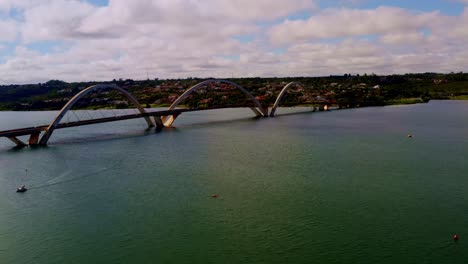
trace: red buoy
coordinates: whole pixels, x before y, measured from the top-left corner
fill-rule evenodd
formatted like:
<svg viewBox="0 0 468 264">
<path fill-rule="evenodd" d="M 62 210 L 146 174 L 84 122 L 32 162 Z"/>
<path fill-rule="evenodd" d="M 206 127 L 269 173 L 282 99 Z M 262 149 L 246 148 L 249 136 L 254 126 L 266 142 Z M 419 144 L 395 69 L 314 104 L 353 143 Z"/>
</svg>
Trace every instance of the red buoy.
<svg viewBox="0 0 468 264">
<path fill-rule="evenodd" d="M 456 233 L 453 237 L 454 242 L 455 241 L 458 241 L 459 237 Z"/>
</svg>

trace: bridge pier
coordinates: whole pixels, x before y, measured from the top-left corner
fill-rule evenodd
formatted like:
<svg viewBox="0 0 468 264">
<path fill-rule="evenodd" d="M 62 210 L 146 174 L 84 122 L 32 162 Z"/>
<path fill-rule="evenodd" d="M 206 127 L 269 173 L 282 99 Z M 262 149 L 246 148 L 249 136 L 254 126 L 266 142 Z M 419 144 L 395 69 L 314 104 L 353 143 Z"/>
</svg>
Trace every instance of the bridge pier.
<svg viewBox="0 0 468 264">
<path fill-rule="evenodd" d="M 270 111 L 269 117 L 274 117 L 275 116 L 276 108 L 272 108 L 271 113 Z"/>
<path fill-rule="evenodd" d="M 40 142 L 39 141 L 40 132 L 36 132 L 31 134 L 28 142 L 29 145 L 36 145 Z"/>
<path fill-rule="evenodd" d="M 156 125 L 156 132 L 159 132 L 165 127 L 163 122 L 160 116 L 154 116 L 154 120 Z"/>
<path fill-rule="evenodd" d="M 269 111 L 269 107 L 268 106 L 264 106 L 266 107 L 263 107 L 263 112 L 267 114 L 267 115 L 263 117 L 269 117 L 269 113 L 268 115 Z"/>
</svg>

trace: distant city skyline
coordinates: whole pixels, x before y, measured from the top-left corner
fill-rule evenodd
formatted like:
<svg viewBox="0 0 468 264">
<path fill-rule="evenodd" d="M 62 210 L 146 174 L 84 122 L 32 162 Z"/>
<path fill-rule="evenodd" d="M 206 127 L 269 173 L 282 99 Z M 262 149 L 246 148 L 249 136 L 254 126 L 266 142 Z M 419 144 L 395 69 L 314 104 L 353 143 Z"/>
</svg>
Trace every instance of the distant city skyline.
<svg viewBox="0 0 468 264">
<path fill-rule="evenodd" d="M 66 0 L 0 0 L 0 84 L 38 83 L 53 79 L 68 81 L 102 81 L 117 78 L 144 79 L 148 78 L 225 77 L 322 76 L 347 73 L 356 74 L 370 73 L 383 74 L 414 72 L 452 72 L 467 71 L 468 53 L 465 47 L 468 40 L 468 0 L 394 1 L 359 0 L 256 0 L 90 0 L 86 1 Z"/>
</svg>

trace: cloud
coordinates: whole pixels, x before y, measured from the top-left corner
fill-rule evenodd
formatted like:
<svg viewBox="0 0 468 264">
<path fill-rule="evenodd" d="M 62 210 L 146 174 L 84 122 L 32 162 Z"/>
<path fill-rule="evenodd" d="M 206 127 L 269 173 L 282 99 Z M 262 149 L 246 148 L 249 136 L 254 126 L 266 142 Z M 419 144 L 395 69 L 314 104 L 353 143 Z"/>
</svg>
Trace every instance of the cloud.
<svg viewBox="0 0 468 264">
<path fill-rule="evenodd" d="M 83 20 L 92 12 L 97 9 L 91 5 L 84 2 L 75 1 L 53 0 L 49 0 L 45 4 L 29 7 L 24 10 L 24 22 L 21 27 L 22 40 L 29 43 L 37 41 L 62 40 L 68 40 L 76 37 L 77 35 L 86 36 L 86 34 L 78 30 Z"/>
<path fill-rule="evenodd" d="M 412 32 L 426 28 L 438 17 L 438 12 L 425 13 L 415 14 L 404 9 L 392 7 L 381 7 L 371 10 L 349 9 L 328 9 L 305 20 L 287 20 L 281 24 L 272 28 L 269 33 L 272 42 L 279 44 L 285 44 L 297 41 L 303 41 L 317 39 L 346 37 L 353 36 L 399 33 L 404 32 Z"/>
<path fill-rule="evenodd" d="M 28 4 L 32 3 L 32 0 L 3 0 L 1 1 L 0 2 L 0 11 L 4 11 L 5 12 L 9 11 L 14 8 L 20 7 L 24 7 L 28 6 Z M 48 0 L 44 0 L 46 1 Z"/>
<path fill-rule="evenodd" d="M 384 72 L 384 66 L 388 63 L 385 50 L 374 44 L 368 41 L 347 39 L 340 43 L 311 43 L 297 44 L 293 45 L 281 56 L 285 58 L 290 58 L 288 64 L 288 68 L 293 70 L 289 73 L 295 76 L 294 72 L 300 72 L 304 75 L 308 76 L 313 75 L 325 75 L 343 73 L 375 72 L 378 71 Z"/>
<path fill-rule="evenodd" d="M 396 45 L 415 44 L 422 43 L 425 39 L 424 33 L 420 32 L 409 32 L 407 33 L 394 33 L 386 34 L 380 37 L 380 41 L 383 43 L 391 45 Z"/>
<path fill-rule="evenodd" d="M 0 10 L 14 11 L 18 16 L 0 19 L 0 46 L 16 46 L 14 52 L 3 56 L 0 65 L 0 83 L 42 82 L 51 79 L 61 79 L 69 81 L 110 80 L 116 78 L 143 79 L 147 76 L 160 78 L 250 76 L 309 76 L 352 73 L 393 73 L 431 71 L 465 71 L 468 54 L 464 49 L 468 36 L 468 7 L 461 15 L 451 16 L 438 12 L 416 12 L 397 7 L 381 7 L 373 9 L 343 8 L 317 9 L 317 1 L 303 0 L 262 0 L 258 1 L 238 0 L 136 0 L 132 1 L 112 0 L 105 6 L 95 6 L 86 1 L 70 0 L 0 0 Z M 49 47 L 47 43 L 54 43 L 56 48 Z M 243 40 L 245 35 L 250 37 L 248 41 Z M 291 17 L 305 17 L 302 19 L 291 19 Z M 336 1 L 340 6 L 345 1 Z M 9 47 L 2 52 L 11 52 Z M 45 45 L 47 52 L 41 51 Z"/>
<path fill-rule="evenodd" d="M 17 37 L 17 31 L 18 33 L 17 27 L 17 23 L 13 20 L 0 20 L 0 42 L 10 42 L 14 41 Z"/>
<path fill-rule="evenodd" d="M 191 34 L 206 34 L 208 30 L 214 30 L 218 33 L 241 34 L 252 32 L 250 22 L 261 21 L 268 21 L 287 16 L 296 12 L 315 8 L 314 2 L 310 0 L 293 0 L 286 2 L 277 0 L 273 1 L 265 0 L 254 1 L 246 0 L 207 0 L 203 1 L 185 0 L 136 0 L 132 1 L 116 0 L 110 0 L 108 6 L 100 7 L 93 6 L 85 2 L 68 0 L 46 0 L 44 4 L 26 8 L 24 12 L 25 24 L 22 30 L 24 41 L 54 40 L 60 38 L 68 39 L 95 38 L 118 38 L 129 33 L 136 32 L 142 28 L 149 27 L 157 28 L 157 31 L 163 31 L 167 28 L 176 33 Z"/>
<path fill-rule="evenodd" d="M 457 19 L 452 19 L 449 24 L 446 25 L 446 27 L 443 26 L 439 28 L 438 33 L 443 34 L 448 33 L 448 36 L 454 39 L 468 40 L 468 7 L 466 7 L 460 17 L 457 17 Z"/>
<path fill-rule="evenodd" d="M 301 11 L 315 8 L 314 2 L 309 0 L 273 1 L 266 0 L 256 1 L 239 0 L 235 1 L 219 0 L 196 1 L 178 0 L 162 0 L 158 1 L 144 0 L 133 1 L 111 0 L 108 6 L 102 7 L 93 6 L 85 2 L 58 0 L 51 0 L 44 4 L 24 8 L 24 22 L 21 26 L 21 34 L 23 43 L 32 43 L 44 41 L 67 41 L 70 48 L 62 53 L 32 56 L 31 61 L 40 60 L 48 64 L 67 66 L 56 70 L 54 66 L 47 68 L 47 74 L 43 74 L 43 78 L 52 78 L 54 74 L 74 80 L 84 77 L 75 73 L 84 70 L 89 79 L 115 78 L 123 75 L 135 78 L 146 76 L 147 71 L 164 78 L 184 74 L 212 76 L 212 72 L 206 72 L 209 67 L 212 71 L 217 66 L 219 74 L 224 74 L 230 71 L 235 63 L 232 59 L 219 59 L 228 56 L 238 56 L 250 47 L 235 39 L 236 36 L 256 33 L 261 29 L 255 23 L 259 21 L 271 21 Z M 3 68 L 17 69 L 18 60 L 12 59 L 10 64 L 6 64 Z M 65 68 L 76 67 L 74 74 L 68 74 Z M 23 56 L 18 52 L 13 56 L 17 59 Z"/>
</svg>

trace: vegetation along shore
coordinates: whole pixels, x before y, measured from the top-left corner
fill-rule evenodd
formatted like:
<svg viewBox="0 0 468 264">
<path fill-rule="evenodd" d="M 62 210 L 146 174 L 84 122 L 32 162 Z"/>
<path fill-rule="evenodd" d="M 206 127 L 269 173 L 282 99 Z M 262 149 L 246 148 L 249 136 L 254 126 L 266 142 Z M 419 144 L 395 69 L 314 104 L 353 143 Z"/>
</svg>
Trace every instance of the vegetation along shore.
<svg viewBox="0 0 468 264">
<path fill-rule="evenodd" d="M 459 72 L 446 74 L 434 73 L 426 73 L 378 76 L 374 74 L 329 76 L 325 77 L 258 78 L 234 78 L 230 80 L 246 88 L 264 105 L 272 105 L 280 90 L 289 82 L 300 82 L 305 87 L 297 86 L 289 90 L 282 103 L 283 106 L 305 105 L 319 101 L 330 103 L 342 108 L 420 103 L 426 102 L 432 99 L 445 99 L 464 100 L 468 99 L 468 73 Z M 122 79 L 105 82 L 79 82 L 69 83 L 58 80 L 52 80 L 44 83 L 20 85 L 0 85 L 0 110 L 26 111 L 33 110 L 57 110 L 64 106 L 70 98 L 84 88 L 99 83 L 114 83 L 130 91 L 145 107 L 164 107 L 169 105 L 189 87 L 198 83 L 204 79 L 196 78 L 184 79 L 154 79 L 140 80 Z M 183 103 L 188 107 L 215 107 L 219 105 L 229 105 L 236 106 L 248 104 L 244 95 L 236 89 L 226 84 L 212 84 L 192 95 Z M 117 93 L 110 91 L 97 94 L 92 94 L 80 102 L 79 108 L 86 109 L 109 108 L 128 108 L 127 102 Z"/>
</svg>

